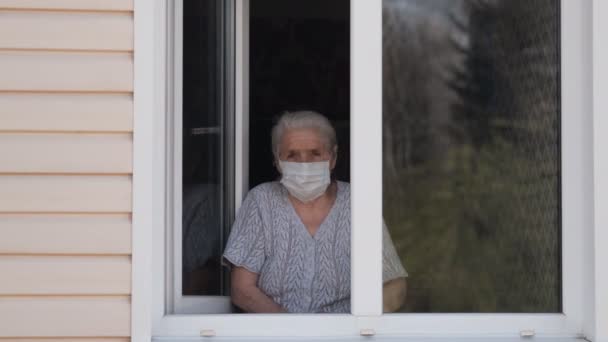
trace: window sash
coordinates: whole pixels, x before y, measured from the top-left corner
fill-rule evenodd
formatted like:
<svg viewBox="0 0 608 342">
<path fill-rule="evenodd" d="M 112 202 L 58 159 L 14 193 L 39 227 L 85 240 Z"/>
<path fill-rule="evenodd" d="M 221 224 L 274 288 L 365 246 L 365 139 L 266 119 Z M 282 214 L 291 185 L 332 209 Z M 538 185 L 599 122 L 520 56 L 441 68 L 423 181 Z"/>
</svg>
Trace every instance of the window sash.
<svg viewBox="0 0 608 342">
<path fill-rule="evenodd" d="M 167 204 L 168 222 L 166 243 L 168 247 L 167 262 L 167 273 L 171 279 L 166 282 L 167 290 L 165 294 L 167 311 L 179 314 L 210 313 L 229 313 L 232 308 L 229 297 L 223 296 L 183 296 L 183 256 L 183 246 L 182 242 L 183 236 L 182 218 L 183 204 L 183 165 L 182 161 L 183 151 L 183 46 L 183 15 L 184 9 L 183 0 L 172 0 L 168 3 L 167 12 L 167 19 L 168 31 L 173 32 L 167 36 L 167 44 L 170 48 L 167 54 L 167 81 L 169 93 L 167 106 L 169 117 L 166 121 L 167 127 L 167 137 L 170 142 L 167 147 L 167 192 L 170 200 Z M 237 192 L 242 192 L 243 187 L 242 178 L 237 177 L 234 181 Z M 237 156 L 242 155 L 242 151 L 237 151 Z M 236 99 L 242 102 L 242 95 Z M 242 163 L 238 170 L 243 169 Z M 240 200 L 234 201 L 240 205 Z M 242 133 L 235 136 L 242 137 Z M 231 108 L 225 111 L 230 112 Z"/>
<path fill-rule="evenodd" d="M 586 62 L 590 60 L 590 35 L 587 27 L 591 21 L 590 2 L 561 0 L 562 118 L 562 258 L 563 314 L 399 314 L 381 315 L 381 233 L 363 227 L 378 226 L 382 219 L 381 154 L 382 117 L 365 114 L 382 112 L 381 72 L 382 0 L 351 0 L 351 70 L 352 200 L 352 315 L 166 315 L 164 296 L 168 281 L 163 268 L 167 252 L 164 248 L 166 212 L 156 212 L 154 229 L 153 256 L 152 330 L 154 336 L 198 336 L 201 330 L 214 330 L 218 336 L 334 336 L 357 335 L 363 329 L 372 329 L 379 334 L 422 336 L 518 336 L 522 330 L 534 330 L 537 335 L 550 336 L 576 337 L 582 332 L 585 255 L 584 250 L 592 233 L 592 163 L 592 141 L 588 131 L 591 118 L 590 85 L 591 71 Z M 163 150 L 156 163 L 163 168 L 170 153 Z M 237 118 L 247 106 L 245 95 L 237 105 Z M 157 0 L 159 13 L 167 13 L 167 0 Z M 161 114 L 157 119 L 157 132 L 163 132 L 166 122 Z M 165 21 L 159 20 L 163 37 L 169 31 Z M 246 149 L 246 140 L 243 135 L 240 145 L 243 154 Z M 241 79 L 241 95 L 246 93 L 245 82 Z M 166 194 L 166 188 L 162 185 L 156 194 Z M 249 0 L 236 0 L 244 8 Z M 246 124 L 244 120 L 240 126 L 243 133 Z M 166 55 L 160 64 L 167 66 Z"/>
<path fill-rule="evenodd" d="M 173 282 L 167 282 L 168 289 L 166 293 L 167 311 L 183 314 L 202 313 L 228 313 L 232 308 L 229 298 L 224 296 L 183 296 L 182 291 L 182 231 L 182 186 L 183 186 L 181 157 L 183 153 L 182 145 L 183 123 L 182 107 L 183 84 L 183 0 L 170 0 L 167 9 L 168 13 L 167 22 L 169 26 L 168 44 L 171 48 L 168 53 L 168 77 L 169 91 L 173 94 L 169 102 L 170 113 L 173 113 L 167 123 L 173 148 L 168 159 L 173 166 L 170 170 L 171 174 L 168 178 L 172 180 L 172 184 L 168 186 L 173 206 L 168 210 L 173 213 L 168 242 L 172 256 L 167 266 L 167 274 L 173 274 Z M 234 179 L 228 182 L 233 184 L 235 212 L 239 208 L 248 188 L 248 148 L 249 124 L 248 69 L 249 61 L 247 32 L 249 19 L 249 1 L 241 1 L 227 0 L 229 7 L 234 5 L 235 14 L 234 19 L 235 23 L 234 42 L 235 48 L 234 55 L 227 56 L 227 60 L 234 56 L 235 66 L 233 71 L 230 64 L 226 66 L 230 72 L 240 77 L 235 77 L 234 108 L 228 108 L 227 113 L 236 110 L 239 114 L 234 117 Z"/>
</svg>

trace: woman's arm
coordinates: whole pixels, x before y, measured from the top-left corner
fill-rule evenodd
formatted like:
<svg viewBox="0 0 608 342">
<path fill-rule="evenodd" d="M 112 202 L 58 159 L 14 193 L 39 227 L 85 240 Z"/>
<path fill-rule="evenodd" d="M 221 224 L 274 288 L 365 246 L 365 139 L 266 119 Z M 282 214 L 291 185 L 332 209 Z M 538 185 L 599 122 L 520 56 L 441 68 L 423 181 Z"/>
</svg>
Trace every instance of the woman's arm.
<svg viewBox="0 0 608 342">
<path fill-rule="evenodd" d="M 383 312 L 387 313 L 396 311 L 404 304 L 406 296 L 406 291 L 407 287 L 406 278 L 401 277 L 389 281 L 383 284 Z"/>
<path fill-rule="evenodd" d="M 249 271 L 242 267 L 233 267 L 231 273 L 231 299 L 234 304 L 249 313 L 283 313 L 287 311 L 275 302 L 257 287 L 258 274 Z"/>
</svg>

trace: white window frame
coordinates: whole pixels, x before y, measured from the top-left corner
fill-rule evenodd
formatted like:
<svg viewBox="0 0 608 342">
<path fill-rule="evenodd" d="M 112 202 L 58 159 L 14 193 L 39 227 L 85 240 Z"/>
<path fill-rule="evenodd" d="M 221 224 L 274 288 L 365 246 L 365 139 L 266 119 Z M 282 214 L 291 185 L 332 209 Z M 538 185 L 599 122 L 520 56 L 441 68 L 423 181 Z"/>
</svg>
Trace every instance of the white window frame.
<svg viewBox="0 0 608 342">
<path fill-rule="evenodd" d="M 608 84 L 608 75 L 600 57 L 608 57 L 605 46 L 601 45 L 600 33 L 608 33 L 607 25 L 599 23 L 599 11 L 608 17 L 608 6 L 600 0 L 562 0 L 562 154 L 563 314 L 381 314 L 381 231 L 360 228 L 381 225 L 381 115 L 373 116 L 367 113 L 381 113 L 381 49 L 381 0 L 351 0 L 351 61 L 352 227 L 352 315 L 269 315 L 265 314 L 233 315 L 165 315 L 165 207 L 166 127 L 167 53 L 167 0 L 135 0 L 135 51 L 133 217 L 133 252 L 132 333 L 135 341 L 149 341 L 151 336 L 198 337 L 203 329 L 212 331 L 218 336 L 356 336 L 364 329 L 372 329 L 379 335 L 446 337 L 518 337 L 522 330 L 534 330 L 537 336 L 556 337 L 592 336 L 598 341 L 608 339 L 608 332 L 600 319 L 607 318 L 608 305 L 600 286 L 608 284 L 607 272 L 599 267 L 602 257 L 607 258 L 608 239 L 598 226 L 608 221 L 601 206 L 607 204 L 608 187 L 606 182 L 607 158 L 597 152 L 607 143 L 608 127 L 600 113 L 608 112 L 606 97 L 598 95 Z M 247 108 L 246 99 L 242 97 L 236 108 Z M 246 136 L 237 147 L 245 150 Z M 592 62 L 601 73 L 592 73 Z"/>
</svg>

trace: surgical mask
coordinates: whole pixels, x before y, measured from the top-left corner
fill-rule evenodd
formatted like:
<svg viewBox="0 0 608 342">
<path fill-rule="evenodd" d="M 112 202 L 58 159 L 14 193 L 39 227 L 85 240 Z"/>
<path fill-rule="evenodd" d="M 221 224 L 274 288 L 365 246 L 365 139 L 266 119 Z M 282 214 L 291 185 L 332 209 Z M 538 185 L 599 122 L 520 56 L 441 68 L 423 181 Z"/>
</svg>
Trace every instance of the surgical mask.
<svg viewBox="0 0 608 342">
<path fill-rule="evenodd" d="M 281 182 L 287 189 L 292 196 L 303 202 L 309 202 L 321 196 L 326 190 L 330 183 L 330 178 L 329 161 L 304 163 L 281 161 L 279 159 L 279 165 L 282 175 Z"/>
</svg>

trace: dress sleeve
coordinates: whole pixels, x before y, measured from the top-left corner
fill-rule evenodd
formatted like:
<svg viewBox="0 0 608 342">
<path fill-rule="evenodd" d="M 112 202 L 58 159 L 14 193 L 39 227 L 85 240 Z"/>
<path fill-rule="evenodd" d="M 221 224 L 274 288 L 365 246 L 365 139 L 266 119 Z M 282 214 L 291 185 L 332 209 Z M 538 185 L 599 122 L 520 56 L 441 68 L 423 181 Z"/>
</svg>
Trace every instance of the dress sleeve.
<svg viewBox="0 0 608 342">
<path fill-rule="evenodd" d="M 408 276 L 408 274 L 404 268 L 398 255 L 395 248 L 386 225 L 383 220 L 383 254 L 383 283 L 387 282 L 394 279 Z"/>
<path fill-rule="evenodd" d="M 250 192 L 247 196 L 238 212 L 229 237 L 223 256 L 224 265 L 232 266 L 243 267 L 252 272 L 259 273 L 265 260 L 264 245 L 264 237 L 261 217 L 258 206 L 254 195 Z"/>
</svg>

